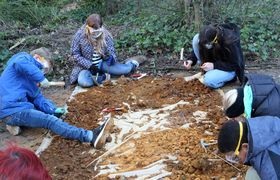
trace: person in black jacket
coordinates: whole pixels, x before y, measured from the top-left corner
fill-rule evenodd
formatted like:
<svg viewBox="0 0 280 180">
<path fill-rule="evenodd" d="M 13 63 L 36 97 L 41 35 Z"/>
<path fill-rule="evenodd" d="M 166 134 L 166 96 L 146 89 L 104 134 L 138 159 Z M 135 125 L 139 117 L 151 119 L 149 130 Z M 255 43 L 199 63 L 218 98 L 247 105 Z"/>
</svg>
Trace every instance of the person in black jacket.
<svg viewBox="0 0 280 180">
<path fill-rule="evenodd" d="M 245 85 L 242 87 L 234 89 L 229 91 L 225 94 L 223 102 L 223 106 L 226 116 L 233 118 L 237 117 L 244 114 L 246 118 L 269 115 L 270 116 L 275 116 L 280 117 L 280 85 L 275 82 L 272 77 L 266 75 L 256 74 L 247 74 L 244 79 Z"/>
<path fill-rule="evenodd" d="M 235 80 L 237 76 L 241 83 L 243 82 L 244 70 L 244 62 L 242 50 L 240 44 L 240 33 L 239 29 L 236 25 L 231 23 L 215 25 L 208 25 L 203 28 L 200 33 L 194 36 L 193 41 L 193 50 L 192 55 L 190 59 L 184 62 L 184 66 L 189 69 L 197 63 L 201 65 L 201 69 L 205 71 L 204 80 L 205 85 L 211 88 L 219 88 L 223 86 L 227 82 Z"/>
</svg>

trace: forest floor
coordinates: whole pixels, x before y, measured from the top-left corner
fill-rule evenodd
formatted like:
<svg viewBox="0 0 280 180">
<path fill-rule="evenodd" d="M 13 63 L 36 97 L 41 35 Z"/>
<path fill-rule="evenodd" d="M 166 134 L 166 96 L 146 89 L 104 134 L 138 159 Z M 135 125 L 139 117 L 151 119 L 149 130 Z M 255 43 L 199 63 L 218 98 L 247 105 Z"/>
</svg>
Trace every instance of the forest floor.
<svg viewBox="0 0 280 180">
<path fill-rule="evenodd" d="M 100 179 L 129 177 L 129 179 L 135 179 L 136 177 L 153 178 L 167 177 L 169 179 L 183 178 L 188 179 L 227 179 L 233 177 L 243 177 L 246 167 L 240 165 L 235 168 L 227 164 L 217 157 L 217 149 L 216 145 L 211 146 L 206 150 L 201 146 L 200 141 L 211 142 L 216 139 L 218 129 L 225 119 L 221 107 L 221 93 L 210 89 L 201 84 L 198 80 L 186 81 L 182 78 L 193 75 L 199 72 L 197 69 L 189 72 L 173 69 L 167 73 L 156 76 L 151 75 L 136 81 L 123 77 L 117 79 L 116 83 L 108 82 L 102 87 L 89 88 L 87 92 L 78 93 L 70 102 L 69 99 L 74 90 L 73 86 L 67 89 L 59 88 L 42 89 L 43 94 L 51 99 L 59 106 L 68 105 L 68 112 L 64 120 L 76 126 L 91 129 L 98 126 L 106 114 L 101 113 L 102 109 L 110 107 L 122 107 L 126 110 L 111 114 L 115 122 L 115 126 L 111 133 L 111 140 L 102 150 L 95 150 L 88 144 L 62 138 L 52 134 L 54 138 L 50 146 L 42 153 L 40 157 L 54 179 L 89 179 L 96 178 Z M 14 141 L 22 146 L 36 150 L 48 132 L 47 130 L 25 128 L 20 136 L 11 136 L 5 129 L 2 123 L 0 129 L 0 148 L 7 141 Z M 246 71 L 261 73 L 273 76 L 278 83 L 280 79 L 278 64 L 270 65 L 251 63 Z M 240 85 L 236 82 L 227 85 L 220 90 L 225 92 Z M 101 154 L 102 158 L 98 159 Z"/>
</svg>

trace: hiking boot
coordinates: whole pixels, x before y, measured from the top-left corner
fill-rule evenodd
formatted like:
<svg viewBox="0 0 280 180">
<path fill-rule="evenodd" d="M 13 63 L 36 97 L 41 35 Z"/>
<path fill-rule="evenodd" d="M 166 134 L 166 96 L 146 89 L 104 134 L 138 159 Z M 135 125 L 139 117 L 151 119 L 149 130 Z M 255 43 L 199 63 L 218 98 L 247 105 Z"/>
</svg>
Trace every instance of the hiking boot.
<svg viewBox="0 0 280 180">
<path fill-rule="evenodd" d="M 6 129 L 7 129 L 9 133 L 15 136 L 20 134 L 21 130 L 22 129 L 18 126 L 14 126 L 6 125 Z"/>
<path fill-rule="evenodd" d="M 147 62 L 147 57 L 145 56 L 134 56 L 125 60 L 125 64 L 130 63 L 134 64 L 136 68 L 140 67 L 138 66 L 144 63 L 146 60 Z"/>
<path fill-rule="evenodd" d="M 93 134 L 96 138 L 93 139 L 91 143 L 94 147 L 94 148 L 99 149 L 103 147 L 105 145 L 107 137 L 108 137 L 110 133 L 110 129 L 114 126 L 113 119 L 108 117 L 107 118 L 104 123 L 100 126 L 92 130 Z"/>
</svg>

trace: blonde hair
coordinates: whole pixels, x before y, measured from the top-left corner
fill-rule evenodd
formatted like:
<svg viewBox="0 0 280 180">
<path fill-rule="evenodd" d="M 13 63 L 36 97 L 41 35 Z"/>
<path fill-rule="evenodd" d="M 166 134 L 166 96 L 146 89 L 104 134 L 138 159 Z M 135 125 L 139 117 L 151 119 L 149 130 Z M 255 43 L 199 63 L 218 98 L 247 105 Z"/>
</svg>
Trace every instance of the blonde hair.
<svg viewBox="0 0 280 180">
<path fill-rule="evenodd" d="M 223 98 L 223 110 L 225 111 L 234 104 L 237 98 L 238 93 L 237 90 L 238 89 L 233 89 L 231 90 L 226 93 L 225 94 Z"/>
<path fill-rule="evenodd" d="M 43 47 L 36 49 L 30 52 L 30 54 L 34 57 L 36 54 L 44 58 L 45 59 L 41 59 L 41 61 L 39 61 L 44 67 L 48 69 L 48 72 L 52 72 L 53 70 L 53 65 L 51 59 L 52 59 L 52 55 L 51 51 L 47 48 Z"/>
<path fill-rule="evenodd" d="M 103 26 L 103 22 L 101 16 L 98 14 L 93 14 L 89 16 L 86 21 L 85 33 L 87 38 L 91 44 L 95 47 L 96 51 L 99 55 L 104 56 L 103 50 L 107 47 L 106 40 L 106 36 L 112 37 L 111 33 Z M 91 33 L 90 32 L 90 28 L 99 29 L 101 29 L 103 33 L 101 34 L 99 38 L 96 39 L 96 41 L 93 41 L 90 37 Z"/>
</svg>

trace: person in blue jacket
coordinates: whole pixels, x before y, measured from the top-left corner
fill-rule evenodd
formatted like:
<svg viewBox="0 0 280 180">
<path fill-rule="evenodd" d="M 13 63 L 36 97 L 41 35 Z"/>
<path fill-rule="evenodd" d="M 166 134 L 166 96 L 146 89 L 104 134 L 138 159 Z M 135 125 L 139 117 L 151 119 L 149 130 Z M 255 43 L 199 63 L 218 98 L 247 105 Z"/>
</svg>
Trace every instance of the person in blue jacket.
<svg viewBox="0 0 280 180">
<path fill-rule="evenodd" d="M 280 120 L 277 116 L 261 116 L 247 119 L 243 122 L 234 120 L 229 120 L 225 122 L 220 130 L 218 137 L 218 147 L 220 152 L 225 154 L 233 159 L 238 160 L 240 164 L 250 165 L 254 168 L 261 179 L 266 180 L 280 180 Z"/>
<path fill-rule="evenodd" d="M 70 125 L 53 115 L 56 114 L 64 114 L 64 108 L 57 108 L 54 103 L 43 96 L 40 91 L 40 87 L 49 87 L 49 82 L 44 75 L 51 70 L 51 64 L 49 60 L 51 59 L 51 54 L 49 50 L 45 48 L 41 48 L 33 51 L 29 54 L 25 52 L 21 52 L 11 57 L 7 64 L 7 65 L 0 78 L 0 120 L 7 124 L 7 130 L 15 130 L 14 128 L 22 126 L 34 128 L 46 128 L 57 134 L 67 138 L 78 140 L 82 142 L 89 142 L 96 148 L 100 148 L 105 144 L 109 131 L 113 124 L 112 120 L 108 119 L 100 126 L 92 130 L 87 130 Z"/>
</svg>

